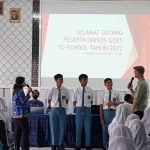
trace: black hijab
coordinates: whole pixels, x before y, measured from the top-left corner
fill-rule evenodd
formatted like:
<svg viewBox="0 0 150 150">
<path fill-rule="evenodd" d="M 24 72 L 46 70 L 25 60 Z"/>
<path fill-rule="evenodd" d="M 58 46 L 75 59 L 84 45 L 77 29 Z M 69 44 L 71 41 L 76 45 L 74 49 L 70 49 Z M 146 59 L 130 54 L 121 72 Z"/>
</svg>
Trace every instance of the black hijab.
<svg viewBox="0 0 150 150">
<path fill-rule="evenodd" d="M 25 78 L 23 77 L 17 77 L 13 88 L 14 89 L 13 94 L 13 95 L 18 91 L 22 89 L 24 87 L 22 85 L 25 80 Z"/>
</svg>

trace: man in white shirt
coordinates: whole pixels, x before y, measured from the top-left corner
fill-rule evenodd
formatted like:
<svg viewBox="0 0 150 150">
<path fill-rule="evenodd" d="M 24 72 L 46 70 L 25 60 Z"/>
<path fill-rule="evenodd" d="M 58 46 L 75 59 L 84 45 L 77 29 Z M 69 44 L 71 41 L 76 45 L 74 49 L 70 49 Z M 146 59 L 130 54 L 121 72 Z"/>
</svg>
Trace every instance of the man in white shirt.
<svg viewBox="0 0 150 150">
<path fill-rule="evenodd" d="M 56 150 L 58 144 L 58 150 L 64 150 L 63 144 L 64 138 L 64 134 L 66 122 L 66 109 L 65 109 L 67 104 L 68 104 L 70 96 L 69 93 L 68 89 L 62 86 L 63 82 L 63 76 L 60 74 L 58 74 L 54 76 L 54 78 L 56 82 L 56 86 L 51 89 L 49 94 L 48 97 L 48 101 L 50 108 L 51 106 L 50 117 L 50 123 L 52 138 L 52 145 L 53 145 L 51 150 Z M 57 140 L 57 133 L 58 135 L 58 143 Z"/>
<path fill-rule="evenodd" d="M 102 125 L 103 133 L 103 146 L 104 150 L 106 150 L 108 144 L 109 138 L 108 130 L 108 126 L 112 121 L 115 116 L 117 106 L 122 103 L 124 102 L 121 97 L 119 93 L 116 91 L 112 89 L 113 83 L 111 78 L 106 78 L 104 81 L 104 85 L 106 86 L 107 90 L 103 91 L 100 96 L 100 102 L 99 100 L 100 108 L 100 120 Z"/>
<path fill-rule="evenodd" d="M 76 108 L 76 146 L 75 150 L 80 150 L 81 146 L 81 142 L 82 132 L 83 126 L 84 126 L 86 137 L 86 143 L 85 141 L 86 150 L 91 150 L 90 146 L 91 136 L 91 129 L 92 119 L 91 112 L 91 108 L 90 108 L 92 103 L 94 99 L 94 92 L 91 88 L 86 86 L 88 81 L 88 76 L 86 74 L 82 74 L 79 76 L 79 80 L 81 84 L 81 86 L 74 90 L 73 96 L 72 100 L 74 105 Z"/>
</svg>

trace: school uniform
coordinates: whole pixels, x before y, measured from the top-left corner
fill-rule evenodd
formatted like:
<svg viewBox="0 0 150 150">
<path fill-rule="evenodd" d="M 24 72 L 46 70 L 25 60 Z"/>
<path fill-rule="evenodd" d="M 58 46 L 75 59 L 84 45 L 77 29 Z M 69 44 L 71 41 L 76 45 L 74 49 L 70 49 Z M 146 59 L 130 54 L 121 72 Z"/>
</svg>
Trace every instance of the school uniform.
<svg viewBox="0 0 150 150">
<path fill-rule="evenodd" d="M 51 100 L 51 104 L 50 119 L 50 123 L 52 138 L 52 145 L 54 146 L 58 145 L 59 146 L 63 146 L 64 137 L 64 133 L 66 125 L 66 100 L 69 100 L 70 97 L 68 89 L 62 86 L 60 89 L 55 86 L 50 91 L 48 97 L 49 100 Z M 58 134 L 58 141 L 57 138 L 57 132 Z"/>
<path fill-rule="evenodd" d="M 91 103 L 94 99 L 94 92 L 90 87 L 86 87 L 84 88 L 81 86 L 74 90 L 73 95 L 72 101 L 75 102 L 76 102 L 76 147 L 80 147 L 81 146 L 81 142 L 82 132 L 83 126 L 84 126 L 86 138 L 85 145 L 86 147 L 90 147 L 91 135 L 91 126 L 92 122 L 91 109 Z"/>
<path fill-rule="evenodd" d="M 113 90 L 110 91 L 106 90 L 102 92 L 100 96 L 100 99 L 99 104 L 102 105 L 103 105 L 103 113 L 104 125 L 102 125 L 103 135 L 103 147 L 106 148 L 107 148 L 108 143 L 109 139 L 108 130 L 108 126 L 112 121 L 115 116 L 117 106 L 113 106 L 109 107 L 106 105 L 110 100 L 113 101 L 117 102 L 115 103 L 124 102 L 121 97 L 119 93 L 117 91 Z"/>
</svg>

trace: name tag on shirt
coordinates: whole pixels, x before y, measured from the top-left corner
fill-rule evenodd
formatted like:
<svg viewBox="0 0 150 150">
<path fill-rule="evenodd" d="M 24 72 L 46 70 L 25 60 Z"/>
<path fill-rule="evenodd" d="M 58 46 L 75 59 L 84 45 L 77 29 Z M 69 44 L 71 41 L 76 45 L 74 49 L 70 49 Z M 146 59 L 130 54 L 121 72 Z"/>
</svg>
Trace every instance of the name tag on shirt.
<svg viewBox="0 0 150 150">
<path fill-rule="evenodd" d="M 65 99 L 65 96 L 62 96 L 62 99 Z"/>
<path fill-rule="evenodd" d="M 89 95 L 88 94 L 87 99 L 90 99 L 92 97 Z"/>
</svg>

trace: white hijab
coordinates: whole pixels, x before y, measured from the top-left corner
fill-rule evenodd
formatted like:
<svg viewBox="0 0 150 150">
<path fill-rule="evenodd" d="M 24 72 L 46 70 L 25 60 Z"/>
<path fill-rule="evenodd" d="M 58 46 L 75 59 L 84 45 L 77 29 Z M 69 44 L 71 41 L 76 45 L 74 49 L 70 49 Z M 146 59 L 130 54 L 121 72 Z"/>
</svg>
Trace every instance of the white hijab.
<svg viewBox="0 0 150 150">
<path fill-rule="evenodd" d="M 129 139 L 130 139 L 134 146 L 134 144 L 133 137 L 131 132 L 129 128 L 125 126 L 120 124 L 121 125 L 117 125 L 111 132 L 109 139 L 109 146 L 113 140 L 114 139 L 118 137 L 125 137 Z"/>
<path fill-rule="evenodd" d="M 122 103 L 124 104 L 120 104 L 117 108 L 116 113 L 116 115 L 112 122 L 118 122 L 116 123 L 121 124 L 125 125 L 126 120 L 129 115 L 132 114 L 131 108 L 130 104 L 126 103 Z"/>
<path fill-rule="evenodd" d="M 129 127 L 130 122 L 135 119 L 139 119 L 140 120 L 139 116 L 135 114 L 132 114 L 128 116 L 125 123 L 126 126 Z"/>
<path fill-rule="evenodd" d="M 146 133 L 149 134 L 150 134 L 150 106 L 149 106 L 145 108 L 144 113 L 144 118 L 143 116 L 142 121 L 144 124 Z"/>
<path fill-rule="evenodd" d="M 6 111 L 6 107 L 4 102 L 5 98 L 4 97 L 0 97 L 0 120 L 3 120 L 6 126 L 6 129 L 9 131 L 11 131 L 11 124 L 9 115 Z"/>
<path fill-rule="evenodd" d="M 109 125 L 108 130 L 109 136 L 111 131 L 115 126 L 120 124 L 125 125 L 126 120 L 128 116 L 132 113 L 130 104 L 126 103 L 122 104 L 121 104 L 117 107 L 116 114 L 116 115 L 111 124 Z"/>
<path fill-rule="evenodd" d="M 135 147 L 131 141 L 131 140 L 125 137 L 118 137 L 114 139 L 113 140 L 110 145 L 108 149 L 109 150 L 136 150 Z"/>
<path fill-rule="evenodd" d="M 136 146 L 136 150 L 149 150 L 148 145 L 147 137 L 146 134 L 143 122 L 141 120 L 135 119 L 131 121 L 129 125 L 129 129 L 130 129 L 133 137 L 135 148 Z"/>
</svg>

